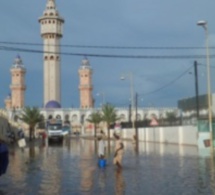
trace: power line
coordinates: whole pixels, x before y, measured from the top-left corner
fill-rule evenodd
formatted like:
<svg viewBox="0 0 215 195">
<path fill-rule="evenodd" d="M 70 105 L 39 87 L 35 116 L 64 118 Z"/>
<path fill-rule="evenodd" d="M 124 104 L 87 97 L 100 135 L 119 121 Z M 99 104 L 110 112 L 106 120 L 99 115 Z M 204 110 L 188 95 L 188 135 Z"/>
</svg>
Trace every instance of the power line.
<svg viewBox="0 0 215 195">
<path fill-rule="evenodd" d="M 175 47 L 177 46 L 171 47 L 162 47 L 144 46 L 146 47 L 140 46 L 113 46 L 91 45 L 81 45 L 63 44 L 58 45 L 52 44 L 44 44 L 38 43 L 20 42 L 14 42 L 4 41 L 0 41 L 1 44 L 12 45 L 21 45 L 38 46 L 45 46 L 47 45 L 55 47 L 57 46 L 64 47 L 79 48 L 83 48 L 100 49 L 126 49 L 143 50 L 173 50 L 171 49 L 180 50 L 195 49 L 200 50 L 198 49 L 202 50 L 206 48 L 204 47 L 187 46 L 179 47 Z M 210 47 L 210 49 L 215 49 L 215 47 Z"/>
<path fill-rule="evenodd" d="M 143 93 L 139 95 L 148 95 L 158 92 L 163 89 L 173 84 L 174 83 L 187 73 L 188 73 L 188 71 L 192 68 L 194 67 L 192 66 L 189 67 L 189 68 L 177 77 L 165 85 L 157 89 L 147 93 Z"/>
<path fill-rule="evenodd" d="M 11 51 L 22 52 L 33 53 L 37 53 L 56 54 L 60 55 L 79 56 L 95 57 L 100 58 L 113 58 L 136 59 L 202 59 L 206 57 L 205 55 L 124 55 L 106 54 L 101 54 L 83 53 L 79 53 L 61 52 L 52 52 L 40 50 L 31 49 L 21 48 L 12 47 L 0 46 L 0 50 Z M 210 55 L 210 58 L 215 58 L 215 55 Z"/>
</svg>

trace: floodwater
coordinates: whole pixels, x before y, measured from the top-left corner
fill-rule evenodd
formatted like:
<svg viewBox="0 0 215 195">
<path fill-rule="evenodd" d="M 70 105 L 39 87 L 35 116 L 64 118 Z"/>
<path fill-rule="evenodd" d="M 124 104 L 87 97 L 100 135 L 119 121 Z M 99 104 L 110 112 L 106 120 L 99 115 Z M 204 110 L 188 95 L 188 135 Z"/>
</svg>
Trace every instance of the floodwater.
<svg viewBox="0 0 215 195">
<path fill-rule="evenodd" d="M 43 146 L 39 144 L 22 150 L 17 147 L 10 149 L 10 164 L 6 174 L 0 177 L 0 195 L 115 195 L 134 195 L 142 194 L 147 195 L 191 195 L 204 194 L 206 195 L 215 194 L 215 164 L 213 159 L 209 157 L 199 157 L 197 147 L 165 144 L 145 143 L 140 141 L 138 153 L 131 141 L 124 141 L 125 147 L 122 170 L 118 170 L 112 163 L 113 151 L 113 143 L 111 143 L 111 147 L 108 153 L 107 158 L 108 165 L 104 168 L 99 168 L 97 164 L 97 160 L 95 142 L 91 140 L 72 138 L 61 144 L 55 143 L 49 145 Z"/>
</svg>

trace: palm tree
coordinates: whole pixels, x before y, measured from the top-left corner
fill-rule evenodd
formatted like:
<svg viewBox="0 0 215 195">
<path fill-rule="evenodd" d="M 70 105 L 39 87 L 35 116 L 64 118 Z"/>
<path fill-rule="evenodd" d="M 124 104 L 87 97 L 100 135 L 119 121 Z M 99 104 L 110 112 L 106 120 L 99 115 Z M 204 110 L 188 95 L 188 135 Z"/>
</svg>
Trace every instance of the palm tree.
<svg viewBox="0 0 215 195">
<path fill-rule="evenodd" d="M 98 136 L 97 135 L 97 126 L 102 120 L 101 114 L 97 111 L 95 112 L 93 112 L 87 120 L 89 122 L 94 124 L 94 137 Z"/>
<path fill-rule="evenodd" d="M 25 107 L 23 110 L 23 112 L 19 118 L 22 121 L 29 125 L 29 136 L 30 140 L 34 139 L 34 131 L 36 124 L 43 121 L 43 117 L 40 113 L 39 109 L 36 107 Z"/>
<path fill-rule="evenodd" d="M 116 111 L 114 107 L 114 106 L 111 105 L 107 103 L 108 104 L 103 105 L 102 110 L 102 119 L 105 123 L 106 121 L 108 133 L 108 140 L 110 140 L 110 125 L 114 123 L 118 120 L 119 120 L 119 117 L 117 117 Z"/>
</svg>

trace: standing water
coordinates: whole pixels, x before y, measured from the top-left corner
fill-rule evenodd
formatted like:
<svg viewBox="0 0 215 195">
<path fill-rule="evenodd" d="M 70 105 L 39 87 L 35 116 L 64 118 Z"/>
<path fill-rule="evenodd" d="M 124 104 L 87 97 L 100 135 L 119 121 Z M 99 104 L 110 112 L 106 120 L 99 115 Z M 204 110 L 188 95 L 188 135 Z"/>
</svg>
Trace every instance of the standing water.
<svg viewBox="0 0 215 195">
<path fill-rule="evenodd" d="M 111 148 L 107 156 L 107 166 L 103 168 L 99 168 L 96 152 L 96 145 L 93 140 L 77 139 L 73 138 L 62 143 L 53 143 L 45 146 L 36 144 L 22 150 L 18 147 L 10 148 L 10 163 L 6 174 L 0 177 L 0 195 L 83 195 L 123 195 L 121 194 L 134 195 L 142 194 L 149 195 L 179 195 L 184 194 L 189 195 L 204 194 L 208 195 L 215 194 L 215 164 L 214 160 L 208 157 L 199 157 L 197 147 L 149 143 L 140 142 L 138 153 L 131 141 L 124 141 L 125 147 L 123 161 L 123 167 L 120 171 L 112 164 L 113 154 L 113 143 L 111 143 Z"/>
</svg>

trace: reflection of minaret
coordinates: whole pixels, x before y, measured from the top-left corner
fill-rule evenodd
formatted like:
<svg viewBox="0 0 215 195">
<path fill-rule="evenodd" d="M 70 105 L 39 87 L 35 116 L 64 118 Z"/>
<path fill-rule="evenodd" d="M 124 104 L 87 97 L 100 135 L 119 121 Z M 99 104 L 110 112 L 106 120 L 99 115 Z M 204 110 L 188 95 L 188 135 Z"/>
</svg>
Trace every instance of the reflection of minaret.
<svg viewBox="0 0 215 195">
<path fill-rule="evenodd" d="M 25 81 L 25 76 L 26 70 L 22 62 L 22 59 L 19 57 L 21 56 L 17 56 L 11 69 L 10 70 L 11 74 L 12 82 L 10 86 L 11 92 L 11 98 L 10 100 L 8 95 L 8 97 L 5 101 L 5 103 L 8 103 L 7 108 L 20 108 L 24 107 L 25 97 L 25 92 L 26 88 Z M 8 102 L 11 101 L 10 103 Z"/>
<path fill-rule="evenodd" d="M 85 57 L 82 61 L 81 66 L 79 69 L 79 73 L 80 83 L 79 87 L 80 95 L 80 107 L 83 108 L 92 108 L 93 106 L 92 89 L 93 91 L 92 80 L 92 70 L 90 66 L 89 60 L 86 58 Z"/>
<path fill-rule="evenodd" d="M 61 85 L 60 72 L 60 40 L 63 34 L 62 33 L 62 24 L 64 23 L 64 19 L 60 17 L 55 5 L 55 0 L 48 0 L 47 3 L 46 8 L 44 12 L 42 17 L 39 20 L 39 21 L 41 25 L 41 35 L 43 39 L 44 45 L 43 50 L 44 48 L 44 105 L 48 102 L 52 100 L 54 100 L 60 103 L 61 94 L 60 83 Z"/>
</svg>

